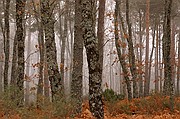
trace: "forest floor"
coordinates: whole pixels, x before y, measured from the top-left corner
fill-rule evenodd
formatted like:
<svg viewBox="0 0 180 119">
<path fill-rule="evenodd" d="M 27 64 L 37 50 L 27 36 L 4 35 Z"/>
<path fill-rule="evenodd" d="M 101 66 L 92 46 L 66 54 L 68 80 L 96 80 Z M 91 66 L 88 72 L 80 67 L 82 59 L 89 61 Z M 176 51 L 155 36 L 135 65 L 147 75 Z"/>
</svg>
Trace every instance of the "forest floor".
<svg viewBox="0 0 180 119">
<path fill-rule="evenodd" d="M 180 97 L 176 97 L 175 99 L 174 106 L 174 110 L 172 113 L 170 110 L 170 106 L 169 97 L 157 96 L 158 95 L 154 96 L 149 96 L 151 97 L 133 99 L 132 101 L 124 100 L 109 102 L 105 101 L 104 109 L 105 113 L 105 118 L 103 119 L 180 119 Z M 65 119 L 59 116 L 54 116 L 55 111 L 51 111 L 54 109 L 51 107 L 47 107 L 43 109 L 34 108 L 28 109 L 15 110 L 10 108 L 11 107 L 7 108 L 1 107 L 4 105 L 2 101 L 0 101 L 0 119 L 50 119 Z M 81 114 L 77 115 L 74 119 L 94 119 L 89 109 L 88 101 L 83 102 L 83 109 Z M 70 113 L 66 113 L 66 119 L 73 119 L 69 117 Z"/>
</svg>

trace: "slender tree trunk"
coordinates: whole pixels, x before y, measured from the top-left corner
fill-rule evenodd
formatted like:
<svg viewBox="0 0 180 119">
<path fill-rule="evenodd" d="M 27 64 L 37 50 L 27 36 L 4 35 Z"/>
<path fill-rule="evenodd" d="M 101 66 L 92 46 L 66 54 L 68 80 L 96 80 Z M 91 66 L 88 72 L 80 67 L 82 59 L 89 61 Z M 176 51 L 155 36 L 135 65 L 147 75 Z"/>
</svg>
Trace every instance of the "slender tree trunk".
<svg viewBox="0 0 180 119">
<path fill-rule="evenodd" d="M 159 27 L 157 24 L 156 31 L 156 43 L 155 56 L 155 92 L 158 93 L 159 91 L 159 82 L 158 69 L 159 65 L 158 62 L 158 57 L 159 59 L 158 55 L 159 45 L 159 39 L 160 41 L 159 36 L 159 31 L 158 27 Z"/>
<path fill-rule="evenodd" d="M 149 75 L 148 72 L 149 74 L 148 68 L 149 70 L 149 14 L 150 4 L 150 0 L 146 0 L 146 5 L 147 3 L 146 10 L 146 47 L 145 62 L 145 81 L 144 92 L 144 96 L 148 96 L 149 95 L 150 83 Z"/>
<path fill-rule="evenodd" d="M 127 86 L 128 96 L 128 100 L 131 100 L 132 99 L 131 86 L 130 80 L 129 77 L 129 73 L 127 67 L 127 65 L 125 61 L 125 57 L 123 55 L 122 57 L 121 51 L 121 47 L 120 42 L 121 42 L 119 38 L 118 29 L 118 12 L 120 8 L 119 7 L 119 0 L 116 0 L 115 13 L 115 43 L 118 54 L 118 55 L 122 69 L 122 70 L 124 74 L 123 77 L 124 75 L 124 79 Z"/>
<path fill-rule="evenodd" d="M 148 72 L 149 70 L 148 75 L 149 73 L 148 78 L 150 81 L 151 79 L 151 71 L 152 67 L 151 69 L 153 60 L 153 55 L 155 47 L 155 36 L 156 26 L 156 22 L 155 25 L 153 29 L 153 32 L 152 37 L 153 37 L 152 41 L 153 39 L 152 44 L 152 49 L 150 55 L 149 63 L 149 67 Z M 150 86 L 150 83 L 149 84 Z"/>
<path fill-rule="evenodd" d="M 159 48 L 159 67 L 160 71 L 159 76 L 160 80 L 159 78 L 160 82 L 160 91 L 162 94 L 163 89 L 162 82 L 163 77 L 162 79 L 163 71 L 163 66 L 162 59 L 163 61 L 162 56 L 161 43 L 162 41 L 160 37 L 161 33 L 160 30 L 161 30 L 159 26 L 159 44 L 158 42 Z"/>
<path fill-rule="evenodd" d="M 179 87 L 180 73 L 180 33 L 179 31 L 179 36 L 178 49 L 178 61 L 177 74 L 177 94 L 179 97 Z"/>
<path fill-rule="evenodd" d="M 4 16 L 5 24 L 4 28 L 5 32 L 4 47 L 5 60 L 4 71 L 4 90 L 6 90 L 8 86 L 8 75 L 9 61 L 9 49 L 10 45 L 9 43 L 10 33 L 9 18 L 9 14 L 10 0 L 6 0 L 6 3 Z"/>
<path fill-rule="evenodd" d="M 139 60 L 140 64 L 140 67 L 139 67 L 142 71 L 143 69 L 142 61 L 143 63 L 142 59 L 143 53 L 142 54 L 143 47 L 142 34 L 142 17 L 141 10 L 139 10 L 139 21 L 140 19 L 139 24 L 139 28 L 140 36 L 139 34 L 140 40 L 140 57 L 139 55 L 140 59 L 139 57 L 140 62 Z M 139 97 L 143 97 L 143 77 L 141 72 L 139 75 Z"/>
<path fill-rule="evenodd" d="M 94 7 L 92 3 L 93 3 L 93 0 L 83 0 L 81 6 L 82 4 L 82 26 L 83 32 L 84 44 L 86 49 L 87 57 L 89 72 L 89 102 L 90 110 L 95 117 L 99 119 L 103 119 L 104 118 L 104 114 L 102 98 L 102 92 L 101 85 L 102 81 L 101 76 L 101 72 L 102 72 L 100 67 L 99 58 L 98 44 L 98 40 L 95 35 L 95 29 L 93 26 L 93 7 Z"/>
<path fill-rule="evenodd" d="M 99 13 L 98 17 L 99 15 L 98 20 L 98 29 L 97 31 L 98 43 L 99 54 L 100 66 L 103 73 L 103 50 L 104 36 L 104 23 L 105 9 L 105 4 L 106 0 L 100 0 L 99 3 Z"/>
<path fill-rule="evenodd" d="M 0 95 L 3 91 L 3 61 L 2 57 L 3 55 L 3 51 L 2 47 L 3 49 L 3 44 L 0 40 L 0 57 L 1 55 L 0 64 Z"/>
<path fill-rule="evenodd" d="M 27 64 L 26 71 L 26 75 L 28 78 L 27 77 L 25 84 L 26 84 L 26 88 L 25 92 L 26 90 L 25 95 L 25 105 L 29 105 L 29 101 L 30 89 L 30 83 L 29 85 L 30 79 L 29 81 L 30 73 L 30 68 L 29 68 L 31 61 L 30 57 L 29 57 L 26 62 Z M 31 48 L 31 32 L 29 28 L 28 35 L 28 37 L 27 41 L 28 39 L 27 44 L 27 58 L 30 54 Z"/>
<path fill-rule="evenodd" d="M 128 29 L 128 33 L 127 40 L 128 44 L 129 58 L 130 69 L 132 77 L 133 83 L 133 96 L 134 98 L 138 97 L 137 86 L 137 75 L 136 66 L 135 57 L 133 44 L 132 39 L 132 31 L 129 15 L 129 0 L 126 0 L 126 18 Z M 127 35 L 126 33 L 125 35 Z"/>
<path fill-rule="evenodd" d="M 54 26 L 55 20 L 53 18 L 53 11 L 56 2 L 52 4 L 48 1 L 41 0 L 41 14 L 43 27 L 45 34 L 45 42 L 46 54 L 48 70 L 49 79 L 51 86 L 52 101 L 54 101 L 58 100 L 58 95 L 63 93 L 62 92 L 61 76 L 60 73 L 58 69 L 56 49 L 55 38 L 54 30 Z"/>
<path fill-rule="evenodd" d="M 18 71 L 17 78 L 17 85 L 19 93 L 18 91 L 17 95 L 18 93 L 18 105 L 21 106 L 23 105 L 24 93 L 23 89 L 24 89 L 24 61 L 24 57 L 25 41 L 23 23 L 23 19 L 25 10 L 25 6 L 26 2 L 25 0 L 16 0 L 16 24 L 17 28 L 16 32 L 17 38 L 16 36 L 18 43 L 18 62 L 17 73 Z"/>
<path fill-rule="evenodd" d="M 69 12 L 68 7 L 69 0 L 66 0 L 65 5 L 64 21 L 64 29 L 62 38 L 61 42 L 62 41 L 61 56 L 61 67 L 60 68 L 62 81 L 65 85 L 65 76 L 64 78 L 65 70 L 64 68 L 65 64 L 65 47 L 67 43 L 67 38 L 68 28 L 67 24 L 68 26 L 67 21 L 68 23 L 68 17 L 67 19 L 68 15 L 68 10 Z"/>
<path fill-rule="evenodd" d="M 175 24 L 173 20 L 172 23 L 171 27 L 172 25 L 171 29 L 172 27 L 171 35 L 171 46 L 170 51 L 171 63 L 172 77 L 173 84 L 175 87 L 174 83 L 175 85 L 175 72 L 176 74 L 175 61 L 176 61 L 175 58 L 175 32 L 176 28 L 175 30 Z"/>
</svg>

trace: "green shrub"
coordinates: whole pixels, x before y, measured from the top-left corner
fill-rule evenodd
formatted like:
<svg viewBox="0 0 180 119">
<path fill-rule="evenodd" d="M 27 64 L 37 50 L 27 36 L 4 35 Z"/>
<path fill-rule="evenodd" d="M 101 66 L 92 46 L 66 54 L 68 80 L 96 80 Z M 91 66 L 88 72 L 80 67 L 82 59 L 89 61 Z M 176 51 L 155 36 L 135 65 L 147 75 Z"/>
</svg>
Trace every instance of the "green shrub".
<svg viewBox="0 0 180 119">
<path fill-rule="evenodd" d="M 113 102 L 119 100 L 123 100 L 124 99 L 124 95 L 120 94 L 118 94 L 111 89 L 107 89 L 103 92 L 103 96 L 105 100 L 106 101 Z"/>
</svg>

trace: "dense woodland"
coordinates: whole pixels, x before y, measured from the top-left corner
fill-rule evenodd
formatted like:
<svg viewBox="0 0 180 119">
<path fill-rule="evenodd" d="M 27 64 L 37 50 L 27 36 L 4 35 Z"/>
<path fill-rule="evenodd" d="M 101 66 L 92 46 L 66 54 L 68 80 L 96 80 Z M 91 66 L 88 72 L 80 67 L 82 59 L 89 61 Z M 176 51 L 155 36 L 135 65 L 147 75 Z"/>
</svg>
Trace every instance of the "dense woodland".
<svg viewBox="0 0 180 119">
<path fill-rule="evenodd" d="M 13 108 L 9 105 L 8 109 L 16 109 L 34 106 L 39 109 L 43 108 L 47 104 L 52 105 L 51 109 L 54 109 L 57 115 L 61 113 L 65 110 L 70 110 L 71 117 L 82 113 L 84 104 L 88 99 L 89 110 L 93 117 L 99 119 L 104 119 L 106 101 L 113 100 L 115 95 L 118 101 L 120 99 L 131 101 L 135 99 L 140 99 L 155 95 L 161 95 L 168 99 L 168 108 L 172 113 L 175 109 L 176 99 L 180 94 L 180 4 L 180 0 L 0 0 L 0 105 L 5 100 L 13 103 Z M 73 107 L 69 109 L 64 108 L 69 104 Z M 62 115 L 58 117 L 63 119 Z"/>
</svg>

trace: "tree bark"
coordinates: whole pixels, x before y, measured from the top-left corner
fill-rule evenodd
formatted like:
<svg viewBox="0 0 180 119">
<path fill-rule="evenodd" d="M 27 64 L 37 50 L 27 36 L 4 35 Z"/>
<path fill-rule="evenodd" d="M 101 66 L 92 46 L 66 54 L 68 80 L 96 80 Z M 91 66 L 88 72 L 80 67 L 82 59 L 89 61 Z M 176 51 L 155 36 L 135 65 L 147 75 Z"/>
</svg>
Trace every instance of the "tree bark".
<svg viewBox="0 0 180 119">
<path fill-rule="evenodd" d="M 4 45 L 5 62 L 4 67 L 4 88 L 5 92 L 8 86 L 8 75 L 9 61 L 9 51 L 10 43 L 9 45 L 10 31 L 9 18 L 9 14 L 10 0 L 6 0 L 6 3 L 4 16 L 5 24 L 4 28 L 5 32 Z"/>
<path fill-rule="evenodd" d="M 65 5 L 64 21 L 64 28 L 62 38 L 61 42 L 62 40 L 62 44 L 61 47 L 62 45 L 61 50 L 61 67 L 60 68 L 62 81 L 64 85 L 65 83 L 65 76 L 64 78 L 65 71 L 65 67 L 64 69 L 65 63 L 65 46 L 69 43 L 67 41 L 68 25 L 67 27 L 68 23 L 67 25 L 68 21 L 68 17 L 67 19 L 68 15 L 69 9 L 68 11 L 69 7 L 68 9 L 69 0 L 66 0 Z M 65 91 L 64 88 L 63 90 Z"/>
<path fill-rule="evenodd" d="M 150 0 L 146 0 L 146 47 L 145 62 L 145 79 L 144 92 L 144 96 L 148 96 L 149 94 L 150 84 L 149 73 L 149 69 L 148 71 L 149 67 L 149 14 L 150 4 Z"/>
<path fill-rule="evenodd" d="M 30 80 L 29 81 L 30 73 L 30 68 L 29 68 L 31 61 L 30 57 L 29 57 L 26 62 L 27 63 L 26 72 L 26 76 L 28 77 L 25 82 L 26 87 L 25 94 L 25 105 L 29 106 L 27 105 L 29 105 L 29 101 L 30 89 L 30 82 L 29 84 Z M 31 32 L 29 27 L 28 36 L 28 37 L 27 41 L 28 39 L 27 44 L 27 58 L 30 54 L 31 48 Z"/>
<path fill-rule="evenodd" d="M 18 94 L 18 105 L 21 106 L 23 105 L 24 93 L 23 88 L 24 90 L 24 85 L 23 87 L 24 81 L 24 57 L 25 41 L 23 24 L 23 20 L 25 9 L 26 0 L 16 0 L 16 25 L 17 29 L 16 32 L 17 38 L 16 36 L 18 43 L 18 63 L 17 72 L 18 72 L 17 76 L 17 80 Z"/>
<path fill-rule="evenodd" d="M 82 12 L 81 4 L 81 0 L 76 0 L 75 3 L 75 16 L 74 33 L 74 42 L 73 59 L 73 68 L 72 75 L 71 88 L 72 98 L 76 100 L 77 102 L 76 109 L 76 113 L 81 113 L 82 109 L 82 98 L 83 94 L 82 89 L 82 75 L 83 59 L 83 34 L 81 30 L 82 28 L 81 24 L 82 18 L 81 16 Z"/>
<path fill-rule="evenodd" d="M 49 79 L 51 87 L 52 100 L 53 102 L 59 99 L 58 98 L 58 97 L 62 90 L 61 77 L 60 73 L 58 69 L 57 59 L 56 52 L 57 52 L 56 49 L 55 41 L 54 26 L 55 20 L 53 18 L 53 11 L 56 2 L 52 4 L 48 1 L 41 0 L 41 15 L 43 27 L 45 35 L 45 42 L 46 54 L 48 70 Z"/>
<path fill-rule="evenodd" d="M 90 110 L 95 117 L 99 119 L 103 119 L 104 118 L 104 114 L 102 98 L 102 92 L 101 85 L 102 81 L 101 76 L 101 72 L 102 72 L 100 67 L 99 58 L 98 44 L 98 40 L 95 36 L 95 28 L 93 28 L 93 7 L 94 7 L 92 3 L 93 3 L 93 0 L 83 0 L 81 6 L 82 4 L 82 26 L 83 32 L 84 44 L 86 49 L 88 65 L 89 73 L 89 102 Z"/>
<path fill-rule="evenodd" d="M 99 10 L 98 25 L 97 32 L 98 42 L 99 56 L 100 67 L 103 72 L 103 50 L 104 36 L 104 23 L 105 9 L 105 4 L 106 0 L 100 0 L 99 3 Z"/>
<path fill-rule="evenodd" d="M 170 97 L 170 106 L 172 112 L 174 108 L 174 91 L 172 78 L 172 74 L 171 59 L 170 55 L 171 39 L 171 14 L 172 0 L 165 0 L 165 11 L 164 20 L 163 33 L 164 31 L 163 40 L 163 51 L 164 67 L 164 79 L 165 77 L 163 91 L 165 95 L 169 95 Z"/>
<path fill-rule="evenodd" d="M 139 68 L 143 71 L 143 67 L 142 63 L 143 63 L 142 59 L 143 53 L 142 54 L 143 50 L 143 46 L 142 35 L 143 30 L 142 32 L 142 14 L 140 9 L 139 12 L 139 28 L 140 36 L 139 34 L 140 40 L 140 51 L 139 58 L 140 62 L 139 60 L 140 66 Z M 139 97 L 143 97 L 143 77 L 141 72 L 139 75 Z"/>
<path fill-rule="evenodd" d="M 158 58 L 159 44 L 159 39 L 160 41 L 159 36 L 159 27 L 158 29 L 159 25 L 157 25 L 156 32 L 156 43 L 155 56 L 155 92 L 157 92 L 158 94 L 159 90 L 159 82 L 158 69 L 159 65 L 158 60 L 159 56 Z"/>
<path fill-rule="evenodd" d="M 128 35 L 126 39 L 127 39 L 128 45 L 128 49 L 129 53 L 128 51 L 129 59 L 130 69 L 132 77 L 133 83 L 133 96 L 134 98 L 138 97 L 137 86 L 137 75 L 136 64 L 134 50 L 132 39 L 132 31 L 129 15 L 129 0 L 126 0 L 126 18 L 128 30 Z M 127 35 L 126 33 L 125 35 Z"/>
<path fill-rule="evenodd" d="M 122 56 L 121 52 L 121 48 L 119 42 L 121 41 L 119 41 L 118 26 L 118 19 L 117 21 L 118 17 L 119 5 L 119 0 L 116 0 L 115 13 L 115 43 L 118 54 L 118 55 L 122 69 L 122 70 L 124 74 L 123 77 L 124 75 L 124 79 L 127 86 L 128 96 L 128 100 L 131 100 L 132 99 L 131 86 L 130 80 L 129 78 L 129 74 L 126 62 L 125 63 L 125 58 L 126 57 Z"/>
</svg>

